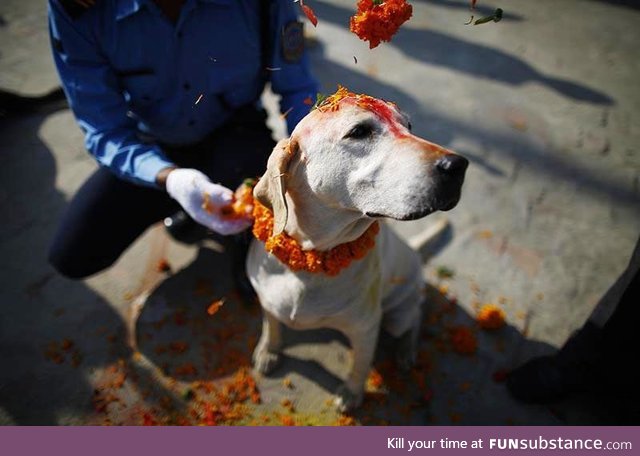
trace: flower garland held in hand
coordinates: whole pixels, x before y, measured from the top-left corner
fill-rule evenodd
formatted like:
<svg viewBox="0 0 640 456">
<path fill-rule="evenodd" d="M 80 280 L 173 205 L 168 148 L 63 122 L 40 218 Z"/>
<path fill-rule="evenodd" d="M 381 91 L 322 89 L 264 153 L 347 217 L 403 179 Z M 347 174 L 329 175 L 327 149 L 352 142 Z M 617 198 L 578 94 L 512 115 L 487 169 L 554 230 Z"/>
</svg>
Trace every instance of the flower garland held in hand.
<svg viewBox="0 0 640 456">
<path fill-rule="evenodd" d="M 273 236 L 273 213 L 255 199 L 253 211 L 254 220 L 253 233 L 256 238 L 265 243 L 265 249 L 294 271 L 306 271 L 312 273 L 324 273 L 330 276 L 336 276 L 344 269 L 350 265 L 352 261 L 363 258 L 375 246 L 375 238 L 379 230 L 379 225 L 376 221 L 356 240 L 339 245 L 327 251 L 303 250 L 296 240 L 284 232 Z"/>
<path fill-rule="evenodd" d="M 359 0 L 357 4 L 357 11 L 350 21 L 350 30 L 354 33 L 361 39 L 369 42 L 370 49 L 377 47 L 381 41 L 389 42 L 391 38 L 398 30 L 400 26 L 412 16 L 412 6 L 404 0 Z"/>
</svg>

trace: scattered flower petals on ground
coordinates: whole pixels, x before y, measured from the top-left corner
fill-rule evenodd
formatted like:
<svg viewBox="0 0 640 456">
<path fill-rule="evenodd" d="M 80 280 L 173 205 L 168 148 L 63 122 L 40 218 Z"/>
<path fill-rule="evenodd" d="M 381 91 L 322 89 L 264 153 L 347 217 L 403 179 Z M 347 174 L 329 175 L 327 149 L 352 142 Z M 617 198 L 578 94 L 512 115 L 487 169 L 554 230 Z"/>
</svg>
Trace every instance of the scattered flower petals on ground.
<svg viewBox="0 0 640 456">
<path fill-rule="evenodd" d="M 208 315 L 212 316 L 216 314 L 220 309 L 223 305 L 225 301 L 224 297 L 223 299 L 220 299 L 213 302 L 208 306 L 207 311 Z"/>
<path fill-rule="evenodd" d="M 486 304 L 479 309 L 476 317 L 476 321 L 481 328 L 487 330 L 494 330 L 502 328 L 506 323 L 506 315 L 503 309 L 493 304 Z"/>
<path fill-rule="evenodd" d="M 449 334 L 452 347 L 456 353 L 467 355 L 476 354 L 478 342 L 475 333 L 467 326 L 459 325 L 461 326 L 456 326 L 449 329 Z"/>
</svg>

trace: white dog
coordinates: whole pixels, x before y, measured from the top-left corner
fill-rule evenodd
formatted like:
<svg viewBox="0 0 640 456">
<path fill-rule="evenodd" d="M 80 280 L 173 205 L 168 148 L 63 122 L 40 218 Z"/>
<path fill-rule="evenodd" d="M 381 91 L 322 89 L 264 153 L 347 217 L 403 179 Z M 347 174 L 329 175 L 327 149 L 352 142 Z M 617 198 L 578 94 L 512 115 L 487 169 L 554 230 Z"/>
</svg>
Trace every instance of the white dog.
<svg viewBox="0 0 640 456">
<path fill-rule="evenodd" d="M 301 121 L 288 140 L 280 141 L 270 156 L 266 172 L 254 189 L 254 197 L 273 212 L 274 222 L 273 235 L 284 233 L 295 240 L 304 251 L 326 251 L 360 238 L 378 218 L 386 217 L 399 220 L 411 220 L 423 217 L 435 211 L 452 209 L 458 202 L 468 160 L 441 147 L 411 134 L 408 118 L 392 104 L 368 96 L 351 94 L 342 89 Z M 365 382 L 370 371 L 380 327 L 399 339 L 397 359 L 401 367 L 409 367 L 415 359 L 420 321 L 422 277 L 420 257 L 381 222 L 380 231 L 375 238 L 375 245 L 362 259 L 356 259 L 334 276 L 302 270 L 293 270 L 265 249 L 264 243 L 254 239 L 247 260 L 247 271 L 264 311 L 263 331 L 253 356 L 256 370 L 267 375 L 277 364 L 282 346 L 280 322 L 295 329 L 330 328 L 339 330 L 349 338 L 353 352 L 353 365 L 347 379 L 337 392 L 336 404 L 342 412 L 357 407 L 362 401 Z"/>
</svg>

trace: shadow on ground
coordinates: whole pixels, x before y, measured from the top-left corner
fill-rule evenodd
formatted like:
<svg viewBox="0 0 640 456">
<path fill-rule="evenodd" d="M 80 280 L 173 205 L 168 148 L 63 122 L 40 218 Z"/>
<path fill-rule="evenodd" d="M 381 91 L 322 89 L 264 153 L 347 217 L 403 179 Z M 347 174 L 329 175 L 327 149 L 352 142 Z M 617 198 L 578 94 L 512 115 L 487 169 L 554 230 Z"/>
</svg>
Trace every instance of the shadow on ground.
<svg viewBox="0 0 640 456">
<path fill-rule="evenodd" d="M 408 93 L 363 72 L 351 61 L 348 66 L 326 58 L 323 42 L 313 41 L 310 47 L 310 55 L 315 74 L 322 81 L 324 93 L 333 93 L 339 83 L 355 93 L 366 93 L 396 103 L 400 109 L 410 115 L 414 133 L 446 147 L 452 144 L 454 139 L 462 137 L 480 145 L 478 153 L 456 146 L 456 151 L 471 160 L 473 166 L 480 166 L 490 175 L 513 179 L 522 167 L 551 179 L 557 178 L 573 183 L 591 193 L 609 197 L 626 204 L 636 204 L 639 200 L 637 194 L 618 180 L 589 169 L 576 160 L 559 153 L 539 138 L 532 138 L 519 131 L 491 130 L 447 116 L 418 101 Z M 528 66 L 525 62 L 508 61 L 513 57 L 505 57 L 503 69 L 497 77 L 505 78 L 505 82 L 524 81 L 529 73 Z M 348 10 L 319 2 L 316 10 L 330 20 L 340 21 L 349 15 Z M 402 37 L 414 33 L 436 33 L 432 32 L 402 30 L 390 45 L 402 46 L 405 41 L 410 44 L 414 40 L 422 40 L 420 36 Z M 454 55 L 457 51 L 437 51 L 445 64 L 454 66 L 458 58 Z M 592 90 L 587 88 L 578 88 L 584 95 Z M 468 44 L 460 44 L 462 53 Z M 476 67 L 472 65 L 469 69 L 475 71 Z M 489 67 L 493 73 L 493 62 Z M 500 109 L 507 109 L 506 105 Z"/>
<path fill-rule="evenodd" d="M 395 341 L 385 335 L 381 335 L 375 368 L 368 381 L 368 391 L 363 407 L 352 415 L 339 415 L 332 407 L 333 394 L 348 371 L 350 360 L 348 342 L 341 334 L 328 330 L 300 331 L 285 329 L 285 354 L 279 367 L 268 377 L 255 376 L 255 391 L 247 379 L 250 372 L 251 354 L 259 336 L 261 324 L 261 314 L 258 304 L 243 302 L 232 289 L 225 256 L 203 247 L 194 262 L 166 279 L 146 299 L 136 324 L 138 354 L 134 356 L 134 363 L 146 365 L 163 387 L 159 395 L 150 390 L 138 389 L 144 398 L 144 410 L 136 410 L 136 401 L 109 419 L 131 425 L 145 421 L 166 424 L 202 424 L 212 420 L 217 424 L 513 424 L 555 424 L 558 420 L 544 408 L 534 413 L 509 398 L 502 383 L 505 370 L 512 367 L 522 353 L 549 353 L 552 349 L 548 345 L 528 340 L 514 327 L 509 325 L 494 332 L 486 332 L 476 328 L 475 319 L 433 285 L 425 287 L 426 303 L 418 365 L 408 373 L 400 373 L 391 359 Z M 469 354 L 460 354 L 453 340 L 462 331 L 475 347 Z M 166 398 L 165 388 L 173 394 Z M 222 301 L 222 306 L 210 306 Z"/>
<path fill-rule="evenodd" d="M 502 51 L 491 47 L 465 40 L 430 29 L 414 29 L 408 24 L 393 39 L 388 45 L 397 48 L 411 58 L 419 60 L 432 65 L 444 67 L 479 78 L 484 78 L 511 85 L 520 85 L 533 82 L 546 86 L 569 98 L 601 105 L 613 105 L 614 101 L 610 96 L 598 90 L 579 83 L 549 75 L 543 74 L 525 61 Z M 332 22 L 339 25 L 349 24 L 349 19 L 353 14 L 353 10 L 322 2 L 316 2 L 315 11 L 322 20 Z"/>
<path fill-rule="evenodd" d="M 56 187 L 57 165 L 50 149 L 43 139 L 43 129 L 48 120 L 67 105 L 60 89 L 40 97 L 23 97 L 10 92 L 0 91 L 0 136 L 3 148 L 0 157 L 0 202 L 5 219 L 0 228 L 0 255 L 6 260 L 0 280 L 0 301 L 2 305 L 0 320 L 0 423 L 21 425 L 92 424 L 113 424 L 97 413 L 120 408 L 128 389 L 126 368 L 133 354 L 128 343 L 125 322 L 112 303 L 89 288 L 85 282 L 62 279 L 47 263 L 47 254 L 50 241 L 59 218 L 66 205 L 65 197 Z M 144 369 L 130 370 L 130 376 L 135 375 L 139 383 L 155 385 L 157 391 L 162 391 Z"/>
<path fill-rule="evenodd" d="M 93 387 L 87 380 L 87 373 L 97 367 L 106 365 L 129 352 L 120 337 L 124 334 L 122 321 L 105 300 L 81 283 L 70 283 L 58 277 L 46 262 L 48 243 L 58 215 L 65 206 L 64 196 L 55 189 L 56 164 L 50 151 L 40 138 L 40 129 L 47 116 L 66 106 L 58 91 L 41 98 L 22 98 L 10 93 L 1 92 L 0 134 L 4 150 L 0 157 L 0 201 L 6 218 L 0 229 L 2 257 L 8 261 L 1 277 L 2 312 L 0 319 L 0 408 L 7 422 L 23 425 L 53 425 L 61 422 L 82 424 L 81 415 L 90 411 Z"/>
</svg>

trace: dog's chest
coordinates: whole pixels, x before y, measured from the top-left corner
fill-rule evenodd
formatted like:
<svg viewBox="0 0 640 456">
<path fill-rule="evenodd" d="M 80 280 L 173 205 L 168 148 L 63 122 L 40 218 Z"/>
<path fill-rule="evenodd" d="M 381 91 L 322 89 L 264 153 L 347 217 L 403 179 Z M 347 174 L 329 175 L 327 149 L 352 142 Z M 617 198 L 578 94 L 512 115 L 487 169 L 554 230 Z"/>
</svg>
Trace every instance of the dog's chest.
<svg viewBox="0 0 640 456">
<path fill-rule="evenodd" d="M 373 249 L 368 256 L 354 263 L 334 278 L 325 275 L 291 271 L 274 257 L 265 252 L 263 243 L 253 242 L 248 256 L 247 273 L 257 293 L 263 308 L 284 323 L 293 328 L 304 329 L 327 327 L 339 328 L 345 322 L 355 318 L 366 319 L 367 315 L 379 318 L 380 310 L 381 270 L 377 249 Z"/>
</svg>

